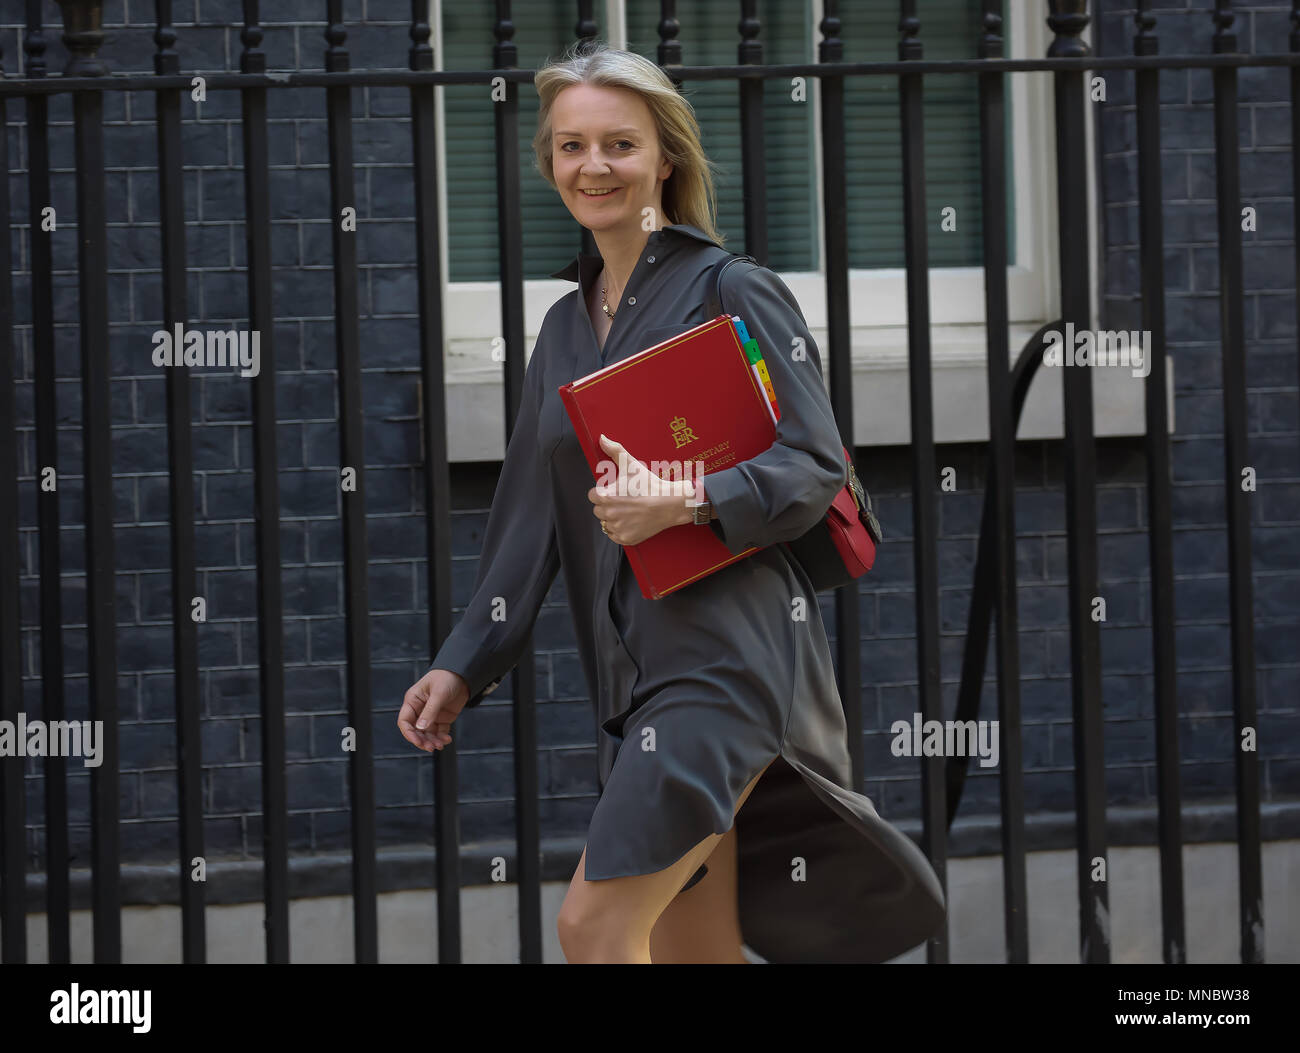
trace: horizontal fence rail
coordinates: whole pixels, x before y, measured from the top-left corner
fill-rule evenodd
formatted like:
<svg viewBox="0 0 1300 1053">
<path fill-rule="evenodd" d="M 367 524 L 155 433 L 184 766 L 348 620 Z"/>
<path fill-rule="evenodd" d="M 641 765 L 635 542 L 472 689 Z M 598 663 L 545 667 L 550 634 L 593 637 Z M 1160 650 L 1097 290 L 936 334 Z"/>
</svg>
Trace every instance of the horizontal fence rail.
<svg viewBox="0 0 1300 1053">
<path fill-rule="evenodd" d="M 833 76 L 897 76 L 913 73 L 1046 72 L 1162 69 L 1295 67 L 1300 64 L 1300 55 L 1289 53 L 1184 55 L 1132 57 L 1087 56 L 1083 58 L 919 60 L 915 61 L 839 63 Z M 534 70 L 491 69 L 425 72 L 396 70 L 355 71 L 346 74 L 303 71 L 249 75 L 240 73 L 203 73 L 207 90 L 236 89 L 251 86 L 272 88 L 327 87 L 334 85 L 405 87 L 418 86 L 485 85 L 498 78 L 510 83 L 531 84 Z M 176 89 L 188 92 L 192 87 L 192 76 L 158 77 L 118 73 L 102 80 L 70 77 L 28 88 L 21 78 L 0 82 L 0 95 L 57 94 L 78 90 L 131 91 Z M 762 79 L 787 79 L 798 76 L 821 79 L 831 75 L 818 63 L 787 63 L 756 66 L 726 65 L 664 67 L 674 80 L 687 81 Z"/>
<path fill-rule="evenodd" d="M 672 0 L 663 0 L 657 60 L 675 82 L 734 81 L 744 164 L 745 251 L 768 261 L 763 80 L 809 77 L 819 84 L 829 389 L 844 444 L 854 450 L 845 105 L 846 78 L 897 78 L 903 176 L 918 706 L 924 720 L 941 719 L 938 499 L 932 366 L 924 117 L 927 75 L 978 75 L 981 202 L 986 220 L 981 249 L 987 325 L 987 480 L 955 718 L 977 717 L 990 629 L 997 623 L 999 774 L 1007 961 L 1028 962 L 1025 824 L 1016 600 L 1015 427 L 1052 332 L 1092 330 L 1087 183 L 1090 76 L 1112 72 L 1135 77 L 1142 325 L 1151 334 L 1150 374 L 1144 389 L 1163 957 L 1170 964 L 1187 960 L 1181 850 L 1158 71 L 1210 69 L 1213 87 L 1234 724 L 1236 738 L 1257 725 L 1249 505 L 1240 478 L 1248 461 L 1237 79 L 1242 68 L 1290 67 L 1293 145 L 1300 142 L 1300 9 L 1288 54 L 1241 54 L 1227 3 L 1206 8 L 1214 55 L 1159 55 L 1156 17 L 1139 3 L 1130 55 L 1095 56 L 1083 38 L 1090 26 L 1086 0 L 1056 0 L 1042 12 L 1053 38 L 1047 57 L 1005 59 L 1001 3 L 986 0 L 976 59 L 925 59 L 926 25 L 914 0 L 899 3 L 898 61 L 846 60 L 840 3 L 824 0 L 816 63 L 763 62 L 763 27 L 754 0 L 737 3 L 737 65 L 688 66 Z M 506 439 L 523 399 L 525 344 L 519 93 L 535 72 L 519 68 L 510 2 L 497 0 L 490 69 L 436 71 L 427 3 L 413 0 L 407 70 L 352 70 L 342 2 L 322 4 L 324 72 L 268 72 L 257 0 L 244 0 L 239 71 L 202 74 L 207 93 L 238 93 L 242 149 L 248 331 L 260 337 L 261 368 L 251 381 L 261 757 L 263 899 L 268 963 L 289 961 L 289 823 L 268 105 L 274 92 L 322 90 L 328 129 L 348 728 L 353 930 L 357 961 L 379 960 L 353 91 L 362 87 L 408 87 L 417 260 L 429 661 L 451 629 L 450 486 L 434 86 L 507 84 L 503 104 L 493 104 Z M 42 716 L 65 718 L 58 490 L 40 488 L 41 473 L 59 473 L 51 239 L 42 234 L 41 213 L 51 197 L 48 97 L 71 95 L 74 119 L 90 717 L 105 728 L 104 762 L 91 773 L 93 958 L 117 962 L 122 957 L 104 101 L 107 92 L 151 93 L 156 105 L 162 316 L 168 331 L 186 325 L 186 203 L 183 190 L 182 104 L 196 78 L 181 70 L 171 3 L 157 3 L 153 74 L 113 74 L 103 54 L 100 4 L 63 0 L 63 42 L 69 57 L 62 76 L 46 72 L 47 30 L 37 1 L 27 3 L 23 77 L 0 77 L 0 152 L 9 173 L 8 100 L 21 99 L 28 165 Z M 1089 370 L 1067 370 L 1063 376 L 1067 537 L 1080 959 L 1108 962 L 1110 946 L 1092 389 Z M 206 953 L 198 602 L 189 369 L 177 365 L 166 378 L 180 904 L 185 962 L 204 962 Z M 1054 98 L 1060 317 L 1043 325 L 1010 366 L 1007 243 L 1007 76 L 1051 72 Z M 19 479 L 8 182 L 0 183 L 0 716 L 16 722 L 21 709 Z M 534 666 L 531 639 L 513 675 L 514 777 L 521 961 L 543 958 Z M 460 827 L 456 749 L 434 756 L 434 836 L 439 961 L 460 961 Z M 10 760 L 0 773 L 0 904 L 5 962 L 26 960 L 25 791 L 22 766 Z M 1240 934 L 1243 962 L 1263 961 L 1259 763 L 1255 751 L 1235 749 Z M 46 758 L 45 893 L 50 961 L 71 960 L 67 772 L 62 758 Z M 948 831 L 958 811 L 970 757 L 922 759 L 922 846 L 946 886 Z M 863 734 L 857 583 L 836 591 L 837 670 L 852 743 L 854 785 L 866 783 L 859 746 Z M 576 39 L 595 39 L 592 2 L 576 3 Z M 927 959 L 948 960 L 947 930 L 928 941 Z"/>
</svg>

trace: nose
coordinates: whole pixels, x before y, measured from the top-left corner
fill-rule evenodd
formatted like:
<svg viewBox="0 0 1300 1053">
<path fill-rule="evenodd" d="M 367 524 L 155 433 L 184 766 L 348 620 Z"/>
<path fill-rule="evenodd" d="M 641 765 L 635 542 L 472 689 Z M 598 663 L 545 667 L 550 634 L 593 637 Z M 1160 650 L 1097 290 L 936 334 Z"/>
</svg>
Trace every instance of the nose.
<svg viewBox="0 0 1300 1053">
<path fill-rule="evenodd" d="M 608 163 L 603 161 L 600 146 L 594 146 L 587 154 L 580 169 L 584 175 L 603 175 L 609 171 Z"/>
</svg>

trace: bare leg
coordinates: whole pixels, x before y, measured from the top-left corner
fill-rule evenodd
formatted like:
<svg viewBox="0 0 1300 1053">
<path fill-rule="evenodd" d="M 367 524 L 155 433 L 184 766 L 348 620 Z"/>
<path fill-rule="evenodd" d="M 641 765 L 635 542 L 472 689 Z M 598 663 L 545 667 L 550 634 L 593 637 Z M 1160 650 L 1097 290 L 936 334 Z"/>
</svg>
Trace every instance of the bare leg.
<svg viewBox="0 0 1300 1053">
<path fill-rule="evenodd" d="M 651 955 L 653 963 L 672 964 L 721 963 L 748 964 L 741 950 L 742 937 L 739 918 L 737 875 L 737 832 L 735 825 L 724 835 L 707 861 L 708 872 L 697 884 L 677 895 L 658 919 L 651 936 Z"/>
<path fill-rule="evenodd" d="M 582 854 L 557 920 L 558 935 L 568 963 L 651 963 L 651 940 L 656 923 L 701 864 L 710 859 L 727 834 L 710 834 L 667 868 L 648 874 L 589 881 L 585 878 L 586 849 Z M 763 772 L 756 774 L 740 795 L 736 807 L 737 813 Z M 686 894 L 697 892 L 714 876 L 712 863 L 709 874 Z M 725 891 L 728 881 L 716 882 Z M 739 940 L 731 948 L 738 953 Z"/>
</svg>

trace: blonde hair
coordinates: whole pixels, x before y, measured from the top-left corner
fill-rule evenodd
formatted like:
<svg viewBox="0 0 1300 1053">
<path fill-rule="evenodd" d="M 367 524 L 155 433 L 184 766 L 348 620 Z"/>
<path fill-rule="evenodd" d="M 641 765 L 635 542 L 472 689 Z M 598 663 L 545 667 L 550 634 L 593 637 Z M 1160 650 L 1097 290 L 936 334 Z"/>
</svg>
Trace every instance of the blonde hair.
<svg viewBox="0 0 1300 1053">
<path fill-rule="evenodd" d="M 662 187 L 662 204 L 667 224 L 691 224 L 721 245 L 725 237 L 717 230 L 713 164 L 702 149 L 699 126 L 691 105 L 657 64 L 637 53 L 614 49 L 602 43 L 579 42 L 569 47 L 559 60 L 548 63 L 536 72 L 534 84 L 540 99 L 538 129 L 533 141 L 537 169 L 551 187 L 558 190 L 552 164 L 553 139 L 551 110 L 557 96 L 564 88 L 581 83 L 604 87 L 620 87 L 636 92 L 650 109 L 664 156 L 674 165 Z"/>
</svg>

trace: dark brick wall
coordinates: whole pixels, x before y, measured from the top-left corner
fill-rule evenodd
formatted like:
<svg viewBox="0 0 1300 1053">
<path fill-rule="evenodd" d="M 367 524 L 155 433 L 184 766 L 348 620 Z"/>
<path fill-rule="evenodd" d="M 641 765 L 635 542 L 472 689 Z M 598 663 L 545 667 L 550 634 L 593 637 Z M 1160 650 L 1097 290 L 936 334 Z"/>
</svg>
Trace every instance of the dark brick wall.
<svg viewBox="0 0 1300 1053">
<path fill-rule="evenodd" d="M 1205 69 L 1160 71 L 1164 252 L 1169 347 L 1175 363 L 1175 434 L 1172 438 L 1173 515 L 1183 786 L 1188 796 L 1229 798 L 1232 793 L 1232 701 L 1224 482 L 1222 347 L 1220 329 L 1212 73 Z M 1300 564 L 1293 542 L 1300 519 L 1300 435 L 1296 340 L 1296 264 L 1288 70 L 1273 67 L 1241 70 L 1239 78 L 1241 205 L 1256 208 L 1257 230 L 1243 233 L 1245 346 L 1226 350 L 1244 356 L 1247 388 L 1248 463 L 1258 472 L 1257 490 L 1250 498 L 1260 757 L 1264 800 L 1293 799 L 1300 790 L 1300 675 L 1295 648 L 1300 638 Z M 1108 101 L 1097 106 L 1104 193 L 1104 328 L 1140 328 L 1136 130 L 1132 74 L 1107 77 Z M 1161 54 L 1211 54 L 1214 25 L 1207 5 L 1153 4 Z M 1290 30 L 1289 4 L 1240 5 L 1233 27 L 1239 51 L 1260 54 L 1287 50 Z M 1132 54 L 1133 6 L 1103 0 L 1098 51 L 1106 55 Z M 1143 538 L 1101 544 L 1102 569 L 1130 578 L 1148 577 Z M 1139 627 L 1128 640 L 1109 628 L 1102 635 L 1108 663 L 1112 640 L 1146 671 L 1151 667 L 1149 631 Z M 1117 760 L 1136 745 L 1149 763 L 1151 723 L 1144 721 L 1129 728 L 1117 723 L 1117 746 L 1106 755 Z M 1140 516 L 1145 516 L 1144 466 L 1135 477 Z M 1149 620 L 1148 584 L 1142 583 L 1143 622 Z M 1149 686 L 1136 717 L 1150 714 Z M 1147 795 L 1154 794 L 1147 763 Z"/>
<path fill-rule="evenodd" d="M 348 846 L 346 760 L 337 743 L 346 715 L 326 136 L 322 93 L 272 91 L 272 204 L 287 689 L 291 850 L 300 855 Z M 429 842 L 433 763 L 398 737 L 393 720 L 404 690 L 425 668 L 426 605 L 409 126 L 405 90 L 361 89 L 355 96 L 376 773 L 381 844 Z M 149 361 L 149 333 L 160 324 L 157 201 L 151 97 L 106 95 L 114 425 L 124 857 L 169 862 L 177 844 L 163 380 Z M 1174 499 L 1183 784 L 1189 799 L 1231 799 L 1232 747 L 1209 74 L 1162 72 L 1170 335 L 1177 369 Z M 1260 209 L 1260 232 L 1246 235 L 1250 453 L 1261 479 L 1252 503 L 1263 794 L 1267 802 L 1300 794 L 1300 678 L 1295 528 L 1300 525 L 1295 308 L 1286 73 L 1274 70 L 1243 73 L 1243 194 Z M 201 628 L 205 834 L 210 857 L 258 857 L 261 834 L 250 408 L 247 382 L 198 370 L 193 386 L 199 591 L 209 599 L 209 622 Z M 1073 808 L 1062 444 L 1024 441 L 1017 448 L 1017 537 L 1026 802 L 1031 813 Z M 1140 439 L 1097 442 L 1100 575 L 1109 610 L 1102 637 L 1108 795 L 1111 804 L 1154 804 L 1151 644 L 1145 470 Z M 905 822 L 920 815 L 916 761 L 890 755 L 888 724 L 917 710 L 908 447 L 864 450 L 862 459 L 888 538 L 861 595 L 867 788 L 885 816 Z M 69 717 L 87 718 L 75 224 L 69 103 L 52 103 L 60 443 L 63 591 Z M 238 99 L 214 92 L 185 128 L 191 326 L 242 326 L 245 301 Z M 579 668 L 561 576 L 535 626 L 543 836 L 580 839 L 596 801 L 595 724 Z M 18 316 L 25 711 L 40 714 L 38 599 L 26 162 L 21 103 L 11 103 L 9 140 Z M 1113 74 L 1098 114 L 1104 177 L 1104 327 L 1136 327 L 1136 204 L 1131 75 Z M 958 492 L 940 494 L 944 706 L 954 705 L 985 477 L 980 446 L 942 446 L 938 464 L 957 467 Z M 509 681 L 460 727 L 461 823 L 466 842 L 511 838 L 513 822 Z M 206 0 L 175 4 L 182 68 L 199 72 L 237 67 L 239 4 Z M 468 601 L 497 467 L 453 466 L 454 603 Z M 356 68 L 406 65 L 406 3 L 346 4 Z M 323 47 L 322 3 L 276 3 L 264 45 L 272 68 L 321 68 Z M 117 70 L 150 68 L 150 4 L 106 3 L 110 58 Z M 1209 15 L 1160 11 L 1163 50 L 1209 50 Z M 1240 15 L 1242 47 L 1285 47 L 1285 12 L 1278 5 Z M 89 779 L 77 765 L 70 779 L 74 862 L 88 860 Z M 28 814 L 32 870 L 41 867 L 44 844 L 40 765 L 29 761 Z M 962 814 L 998 810 L 996 774 L 973 766 Z M 1103 52 L 1126 48 L 1132 17 L 1108 2 L 1101 20 Z M 6 69 L 20 69 L 21 32 L 0 23 Z M 992 646 L 981 717 L 996 717 Z M 56 31 L 51 32 L 50 68 L 63 66 Z"/>
</svg>

